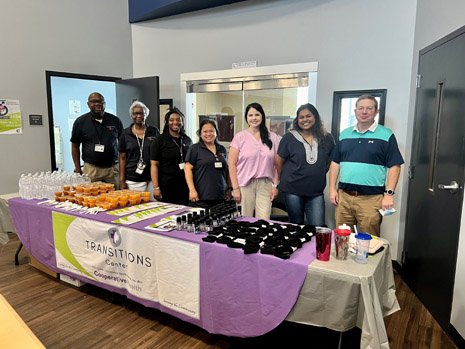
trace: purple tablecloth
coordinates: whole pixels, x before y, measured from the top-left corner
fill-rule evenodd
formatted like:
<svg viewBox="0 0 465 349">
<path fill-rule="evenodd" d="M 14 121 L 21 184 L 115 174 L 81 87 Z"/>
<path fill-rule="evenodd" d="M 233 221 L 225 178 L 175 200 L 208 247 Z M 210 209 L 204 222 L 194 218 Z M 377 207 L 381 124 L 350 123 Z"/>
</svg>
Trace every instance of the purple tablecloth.
<svg viewBox="0 0 465 349">
<path fill-rule="evenodd" d="M 161 219 L 163 216 L 131 225 L 132 228 L 144 231 L 150 234 L 159 234 L 200 244 L 200 321 L 167 308 L 156 302 L 141 299 L 129 294 L 124 290 L 87 279 L 82 280 L 117 293 L 124 294 L 130 298 L 146 306 L 156 308 L 199 326 L 212 333 L 241 337 L 259 336 L 272 330 L 284 320 L 295 303 L 306 276 L 308 266 L 315 258 L 315 239 L 306 244 L 286 261 L 273 256 L 258 254 L 245 255 L 241 249 L 232 249 L 222 244 L 202 242 L 201 238 L 206 234 L 196 235 L 180 231 L 154 233 L 144 227 Z M 39 200 L 27 200 L 16 198 L 9 200 L 10 213 L 19 237 L 27 251 L 45 266 L 57 272 L 64 273 L 56 267 L 54 238 L 52 224 L 52 211 L 62 212 L 67 214 L 112 224 L 115 217 L 104 213 L 93 215 L 82 215 L 38 205 Z M 70 274 L 77 278 L 81 277 Z"/>
</svg>

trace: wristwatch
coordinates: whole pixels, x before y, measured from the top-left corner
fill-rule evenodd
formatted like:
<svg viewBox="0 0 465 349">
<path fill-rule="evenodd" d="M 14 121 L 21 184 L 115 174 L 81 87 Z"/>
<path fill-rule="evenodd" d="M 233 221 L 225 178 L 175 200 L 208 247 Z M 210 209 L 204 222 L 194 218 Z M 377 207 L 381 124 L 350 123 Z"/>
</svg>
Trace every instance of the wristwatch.
<svg viewBox="0 0 465 349">
<path fill-rule="evenodd" d="M 390 189 L 386 190 L 383 192 L 386 193 L 388 195 L 392 196 L 396 193 L 392 190 Z"/>
</svg>

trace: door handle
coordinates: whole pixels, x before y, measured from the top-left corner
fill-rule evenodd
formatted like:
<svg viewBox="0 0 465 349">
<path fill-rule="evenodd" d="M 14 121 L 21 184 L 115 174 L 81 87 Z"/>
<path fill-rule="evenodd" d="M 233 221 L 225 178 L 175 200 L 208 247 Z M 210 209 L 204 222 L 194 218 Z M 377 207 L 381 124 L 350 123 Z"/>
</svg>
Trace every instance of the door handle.
<svg viewBox="0 0 465 349">
<path fill-rule="evenodd" d="M 455 193 L 459 188 L 459 184 L 455 181 L 452 181 L 449 185 L 439 184 L 438 183 L 438 188 L 442 190 L 450 190 L 451 193 Z"/>
</svg>

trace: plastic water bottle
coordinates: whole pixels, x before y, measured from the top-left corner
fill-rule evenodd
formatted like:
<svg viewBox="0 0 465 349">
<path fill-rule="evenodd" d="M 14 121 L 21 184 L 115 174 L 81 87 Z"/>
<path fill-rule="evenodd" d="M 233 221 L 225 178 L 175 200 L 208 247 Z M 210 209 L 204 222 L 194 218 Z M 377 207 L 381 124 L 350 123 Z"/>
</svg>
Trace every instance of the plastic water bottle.
<svg viewBox="0 0 465 349">
<path fill-rule="evenodd" d="M 21 198 L 24 198 L 24 182 L 25 176 L 26 175 L 22 174 L 19 180 L 19 193 Z"/>
<path fill-rule="evenodd" d="M 25 200 L 26 199 L 31 199 L 31 184 L 32 176 L 30 172 L 24 179 L 23 190 Z"/>
<path fill-rule="evenodd" d="M 21 197 L 28 200 L 33 199 L 39 199 L 46 198 L 52 200 L 55 196 L 55 192 L 62 191 L 64 185 L 76 185 L 90 182 L 90 178 L 86 175 L 80 175 L 76 173 L 68 173 L 61 170 L 51 172 L 50 171 L 38 173 L 36 172 L 33 176 L 30 172 L 28 175 L 22 174 L 19 180 L 19 193 Z"/>
</svg>

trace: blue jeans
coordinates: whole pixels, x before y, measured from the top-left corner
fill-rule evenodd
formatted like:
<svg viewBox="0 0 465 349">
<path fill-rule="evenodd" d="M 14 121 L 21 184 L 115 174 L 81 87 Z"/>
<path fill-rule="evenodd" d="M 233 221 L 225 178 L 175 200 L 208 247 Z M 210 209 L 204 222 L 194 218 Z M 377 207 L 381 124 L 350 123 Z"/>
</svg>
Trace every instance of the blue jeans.
<svg viewBox="0 0 465 349">
<path fill-rule="evenodd" d="M 304 222 L 304 213 L 308 224 L 318 226 L 325 224 L 325 206 L 324 195 L 320 195 L 315 197 L 300 196 L 288 193 L 281 192 L 285 202 L 290 223 L 303 224 Z"/>
</svg>

